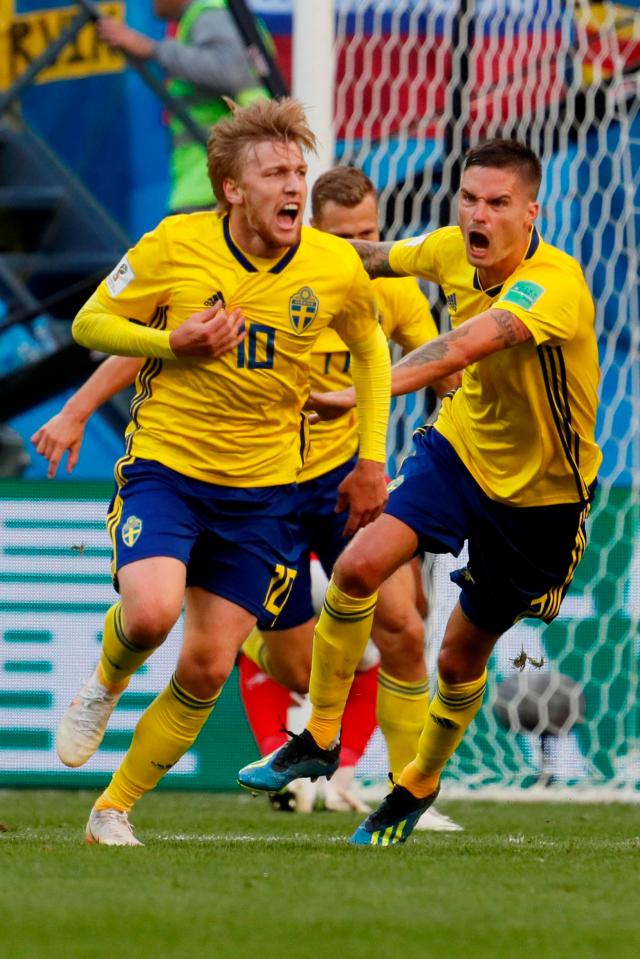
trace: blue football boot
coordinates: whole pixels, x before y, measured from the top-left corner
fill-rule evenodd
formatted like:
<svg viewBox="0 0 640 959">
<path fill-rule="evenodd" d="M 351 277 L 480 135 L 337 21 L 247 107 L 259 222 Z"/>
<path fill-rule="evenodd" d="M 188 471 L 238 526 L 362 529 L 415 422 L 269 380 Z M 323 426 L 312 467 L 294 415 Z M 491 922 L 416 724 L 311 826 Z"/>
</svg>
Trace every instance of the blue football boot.
<svg viewBox="0 0 640 959">
<path fill-rule="evenodd" d="M 350 843 L 358 845 L 374 845 L 385 846 L 404 843 L 413 830 L 421 816 L 434 802 L 439 792 L 439 787 L 430 795 L 421 799 L 416 797 L 405 788 L 396 784 L 377 809 L 364 820 L 350 838 Z"/>
<path fill-rule="evenodd" d="M 292 734 L 290 739 L 282 746 L 267 756 L 242 768 L 238 774 L 238 783 L 249 790 L 272 793 L 278 792 L 294 780 L 301 778 L 309 778 L 314 782 L 319 776 L 331 777 L 338 767 L 340 748 L 339 744 L 330 749 L 323 749 L 318 746 L 309 732 L 305 729 L 300 735 Z"/>
</svg>

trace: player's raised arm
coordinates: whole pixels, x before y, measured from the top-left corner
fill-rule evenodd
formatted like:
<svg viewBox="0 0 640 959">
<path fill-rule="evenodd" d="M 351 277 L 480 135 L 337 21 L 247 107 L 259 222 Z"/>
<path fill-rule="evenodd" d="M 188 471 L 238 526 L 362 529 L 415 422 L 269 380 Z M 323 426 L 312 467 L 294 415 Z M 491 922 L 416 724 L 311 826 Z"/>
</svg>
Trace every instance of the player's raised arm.
<svg viewBox="0 0 640 959">
<path fill-rule="evenodd" d="M 525 324 L 511 312 L 500 308 L 493 308 L 473 318 L 457 329 L 443 334 L 412 351 L 394 365 L 391 372 L 391 396 L 402 395 L 434 384 L 463 370 L 468 366 L 495 352 L 521 344 L 533 336 Z M 356 405 L 356 392 L 351 388 L 346 390 L 323 393 L 311 393 L 306 408 L 312 411 L 321 419 L 333 419 L 343 415 Z"/>
<path fill-rule="evenodd" d="M 532 334 L 526 325 L 510 311 L 499 308 L 492 308 L 468 321 L 455 330 L 446 333 L 416 349 L 393 366 L 391 395 L 402 395 L 430 385 L 434 382 L 464 369 L 468 366 L 496 352 L 519 345 L 532 338 Z"/>
<path fill-rule="evenodd" d="M 365 269 L 371 278 L 384 277 L 394 277 L 405 276 L 405 273 L 397 272 L 391 267 L 389 260 L 389 254 L 394 242 L 377 242 L 361 240 L 350 240 L 362 260 Z"/>
<path fill-rule="evenodd" d="M 404 356 L 440 335 L 432 315 L 429 303 L 414 277 L 405 277 L 399 282 L 393 279 L 376 284 L 376 293 L 383 317 L 383 329 L 390 340 L 401 347 Z M 438 397 L 442 397 L 447 393 L 458 388 L 461 382 L 461 372 L 433 382 L 432 388 Z"/>
<path fill-rule="evenodd" d="M 85 383 L 69 398 L 60 411 L 39 428 L 31 438 L 37 452 L 45 458 L 49 464 L 47 475 L 49 479 L 55 476 L 62 457 L 68 451 L 67 472 L 71 472 L 77 463 L 82 442 L 85 426 L 92 413 L 121 390 L 133 383 L 140 368 L 139 358 L 114 357 L 107 359 L 96 369 Z"/>
</svg>

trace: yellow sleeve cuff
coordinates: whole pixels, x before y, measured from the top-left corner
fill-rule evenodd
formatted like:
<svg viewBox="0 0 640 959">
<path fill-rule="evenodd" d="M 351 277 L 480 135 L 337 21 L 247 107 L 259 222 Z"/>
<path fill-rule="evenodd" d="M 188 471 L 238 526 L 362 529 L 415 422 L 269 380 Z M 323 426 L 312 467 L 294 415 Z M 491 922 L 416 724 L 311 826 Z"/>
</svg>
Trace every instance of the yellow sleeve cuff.
<svg viewBox="0 0 640 959">
<path fill-rule="evenodd" d="M 386 440 L 390 401 L 391 377 L 389 351 L 387 341 L 381 328 L 377 326 L 374 332 L 367 339 L 349 344 L 352 361 L 351 367 L 353 382 L 355 387 L 360 428 L 360 443 L 359 454 L 360 458 L 384 463 L 386 459 Z"/>
<path fill-rule="evenodd" d="M 87 348 L 106 353 L 123 356 L 169 359 L 176 358 L 169 344 L 170 332 L 163 330 L 159 330 L 135 323 L 109 310 L 94 293 L 77 314 L 72 326 L 72 334 L 77 343 Z"/>
</svg>

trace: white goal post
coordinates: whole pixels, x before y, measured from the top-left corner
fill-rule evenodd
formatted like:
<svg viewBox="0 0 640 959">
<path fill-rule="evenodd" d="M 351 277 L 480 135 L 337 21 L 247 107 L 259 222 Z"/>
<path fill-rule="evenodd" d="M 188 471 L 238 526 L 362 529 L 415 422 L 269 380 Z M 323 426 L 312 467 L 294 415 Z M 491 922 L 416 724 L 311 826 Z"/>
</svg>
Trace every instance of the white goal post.
<svg viewBox="0 0 640 959">
<path fill-rule="evenodd" d="M 335 149 L 334 106 L 335 84 L 335 0 L 294 0 L 292 28 L 293 58 L 292 94 L 304 104 L 310 124 L 317 138 L 317 155 L 308 156 L 309 171 L 308 182 L 310 187 L 321 173 L 333 165 Z"/>
</svg>

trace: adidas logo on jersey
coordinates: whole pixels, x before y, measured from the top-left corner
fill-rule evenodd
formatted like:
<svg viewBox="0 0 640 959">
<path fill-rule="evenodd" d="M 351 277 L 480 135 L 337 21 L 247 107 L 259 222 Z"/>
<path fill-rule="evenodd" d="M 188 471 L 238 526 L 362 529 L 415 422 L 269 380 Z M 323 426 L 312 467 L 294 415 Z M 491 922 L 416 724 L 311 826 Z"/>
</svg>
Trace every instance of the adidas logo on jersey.
<svg viewBox="0 0 640 959">
<path fill-rule="evenodd" d="M 217 291 L 210 296 L 204 301 L 204 305 L 208 307 L 213 307 L 217 302 L 221 302 L 223 307 L 225 306 L 225 302 L 224 297 L 221 291 Z"/>
<path fill-rule="evenodd" d="M 457 308 L 457 300 L 456 295 L 457 294 L 453 293 L 447 296 L 447 305 L 450 313 L 456 312 Z"/>
</svg>

